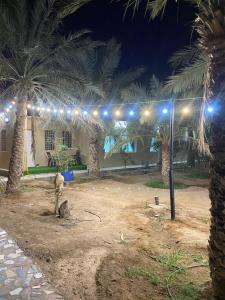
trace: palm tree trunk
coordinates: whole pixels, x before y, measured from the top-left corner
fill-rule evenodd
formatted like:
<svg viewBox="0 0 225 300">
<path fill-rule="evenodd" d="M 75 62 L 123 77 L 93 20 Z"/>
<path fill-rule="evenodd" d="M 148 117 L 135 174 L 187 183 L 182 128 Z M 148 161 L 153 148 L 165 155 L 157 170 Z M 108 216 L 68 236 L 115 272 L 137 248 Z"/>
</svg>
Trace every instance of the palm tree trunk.
<svg viewBox="0 0 225 300">
<path fill-rule="evenodd" d="M 20 180 L 22 175 L 23 169 L 24 150 L 25 132 L 26 117 L 27 113 L 26 108 L 26 97 L 22 95 L 18 98 L 16 116 L 16 121 L 14 127 L 14 134 L 12 148 L 11 156 L 9 166 L 9 172 L 7 184 L 6 188 L 6 192 L 9 193 L 15 192 L 19 190 L 20 184 Z"/>
<path fill-rule="evenodd" d="M 167 185 L 169 184 L 169 174 L 170 164 L 169 149 L 169 145 L 167 144 L 162 144 L 162 167 L 161 171 L 162 179 L 164 184 Z"/>
<path fill-rule="evenodd" d="M 209 193 L 211 201 L 211 221 L 209 245 L 208 247 L 209 253 L 209 261 L 211 273 L 213 292 L 213 299 L 221 300 L 225 298 L 225 290 L 224 286 L 225 280 L 225 125 L 225 59 L 225 40 L 223 35 L 221 38 L 217 37 L 211 38 L 206 40 L 202 40 L 202 48 L 206 51 L 208 58 L 208 80 L 206 85 L 207 99 L 211 101 L 215 101 L 218 108 L 214 111 L 211 124 L 211 132 L 210 149 L 211 153 L 210 172 L 210 180 Z"/>
<path fill-rule="evenodd" d="M 100 175 L 99 156 L 99 129 L 97 125 L 93 125 L 92 128 L 89 143 L 89 162 L 88 166 L 89 174 L 90 176 L 99 177 Z"/>
</svg>

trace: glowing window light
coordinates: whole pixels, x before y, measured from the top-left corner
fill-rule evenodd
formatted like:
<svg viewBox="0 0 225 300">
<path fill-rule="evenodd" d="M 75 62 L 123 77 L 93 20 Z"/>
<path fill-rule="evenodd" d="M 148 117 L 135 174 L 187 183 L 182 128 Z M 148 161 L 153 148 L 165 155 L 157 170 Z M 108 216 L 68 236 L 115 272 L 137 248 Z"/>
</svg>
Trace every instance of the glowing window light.
<svg viewBox="0 0 225 300">
<path fill-rule="evenodd" d="M 14 101 L 11 102 L 13 106 L 14 105 L 17 103 Z"/>
<path fill-rule="evenodd" d="M 54 109 L 53 112 L 56 113 L 57 113 L 57 109 Z"/>
<path fill-rule="evenodd" d="M 59 110 L 60 114 L 63 114 L 65 112 L 63 111 L 65 110 L 61 109 Z"/>
<path fill-rule="evenodd" d="M 132 109 L 129 113 L 130 116 L 134 116 L 134 111 Z"/>
<path fill-rule="evenodd" d="M 182 108 L 184 109 L 182 110 L 184 114 L 190 113 L 188 112 L 190 111 L 188 107 L 184 107 L 186 108 Z"/>
<path fill-rule="evenodd" d="M 208 112 L 212 113 L 213 111 L 213 107 L 210 106 L 207 108 Z"/>
<path fill-rule="evenodd" d="M 30 109 L 31 107 L 30 103 L 29 105 L 28 103 L 27 108 Z"/>
<path fill-rule="evenodd" d="M 33 109 L 31 110 L 35 110 L 35 106 L 30 107 Z"/>
<path fill-rule="evenodd" d="M 95 117 L 98 116 L 98 112 L 99 111 L 95 110 L 94 109 L 93 114 Z"/>
<path fill-rule="evenodd" d="M 82 113 L 86 116 L 88 113 L 89 112 L 85 111 Z"/>
<path fill-rule="evenodd" d="M 46 110 L 44 106 L 43 108 L 42 106 L 41 111 L 45 111 Z"/>
<path fill-rule="evenodd" d="M 9 122 L 9 118 L 7 117 L 4 118 L 5 123 L 8 123 Z"/>
<path fill-rule="evenodd" d="M 47 108 L 47 112 L 50 112 L 52 110 L 49 108 Z"/>
<path fill-rule="evenodd" d="M 106 109 L 103 113 L 104 116 L 108 116 L 108 111 Z"/>
<path fill-rule="evenodd" d="M 5 111 L 8 112 L 11 110 L 8 108 L 6 108 Z"/>
<path fill-rule="evenodd" d="M 145 109 L 144 114 L 147 118 L 150 114 L 150 111 L 149 110 L 146 110 Z"/>
<path fill-rule="evenodd" d="M 36 107 L 36 110 L 39 111 L 40 111 L 40 107 Z"/>
<path fill-rule="evenodd" d="M 9 109 L 12 109 L 12 105 L 9 105 Z"/>
<path fill-rule="evenodd" d="M 165 107 L 162 111 L 163 114 L 167 114 L 168 113 L 168 109 L 166 108 Z"/>
<path fill-rule="evenodd" d="M 67 114 L 71 114 L 71 110 L 67 110 Z"/>
<path fill-rule="evenodd" d="M 116 110 L 115 113 L 115 114 L 117 117 L 121 116 L 121 111 L 120 110 Z"/>
<path fill-rule="evenodd" d="M 76 110 L 74 111 L 75 115 L 79 115 L 79 110 Z"/>
</svg>

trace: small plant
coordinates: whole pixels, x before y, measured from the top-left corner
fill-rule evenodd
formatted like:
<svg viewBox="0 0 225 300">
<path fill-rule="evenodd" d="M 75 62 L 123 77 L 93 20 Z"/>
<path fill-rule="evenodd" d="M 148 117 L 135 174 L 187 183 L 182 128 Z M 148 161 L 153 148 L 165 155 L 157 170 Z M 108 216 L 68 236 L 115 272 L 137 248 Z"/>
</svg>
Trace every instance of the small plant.
<svg viewBox="0 0 225 300">
<path fill-rule="evenodd" d="M 184 284 L 183 284 L 177 288 L 176 296 L 176 300 L 196 300 L 201 299 L 201 292 L 199 288 L 194 286 L 192 282 L 188 282 Z"/>
<path fill-rule="evenodd" d="M 157 274 L 150 270 L 145 270 L 141 268 L 128 268 L 128 269 L 125 273 L 126 276 L 130 278 L 136 278 L 141 277 L 148 280 L 150 283 L 156 286 L 160 284 L 160 280 Z"/>
<path fill-rule="evenodd" d="M 161 222 L 165 221 L 165 215 L 162 213 L 160 213 L 158 217 L 158 221 Z"/>
<path fill-rule="evenodd" d="M 60 144 L 59 144 L 56 151 L 54 153 L 55 159 L 57 163 L 58 172 L 59 171 L 68 171 L 70 162 L 72 161 L 72 156 L 70 152 L 68 151 L 68 147 L 66 145 Z"/>
<path fill-rule="evenodd" d="M 149 203 L 146 201 L 144 205 L 144 209 L 148 209 L 149 207 Z"/>
<path fill-rule="evenodd" d="M 188 257 L 187 256 L 183 251 L 179 250 L 178 250 L 171 253 L 163 255 L 156 257 L 156 259 L 161 265 L 163 267 L 169 271 L 175 272 L 173 271 L 178 271 L 182 272 L 185 271 L 185 267 L 181 264 L 182 260 L 183 260 Z"/>
</svg>

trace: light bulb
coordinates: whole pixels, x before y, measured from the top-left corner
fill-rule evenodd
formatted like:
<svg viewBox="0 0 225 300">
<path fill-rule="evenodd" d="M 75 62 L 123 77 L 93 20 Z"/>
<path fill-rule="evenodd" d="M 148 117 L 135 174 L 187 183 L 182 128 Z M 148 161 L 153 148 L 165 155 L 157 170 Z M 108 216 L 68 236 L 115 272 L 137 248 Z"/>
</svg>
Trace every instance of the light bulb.
<svg viewBox="0 0 225 300">
<path fill-rule="evenodd" d="M 98 112 L 99 111 L 95 110 L 94 109 L 93 114 L 95 117 L 98 116 Z"/>
<path fill-rule="evenodd" d="M 120 110 L 116 110 L 115 113 L 115 114 L 118 118 L 121 114 Z"/>
<path fill-rule="evenodd" d="M 150 114 L 150 112 L 151 111 L 148 110 L 144 111 L 144 115 L 147 116 L 151 115 Z"/>
<path fill-rule="evenodd" d="M 185 114 L 189 113 L 189 108 L 187 107 L 186 106 L 183 110 L 184 115 Z"/>
</svg>

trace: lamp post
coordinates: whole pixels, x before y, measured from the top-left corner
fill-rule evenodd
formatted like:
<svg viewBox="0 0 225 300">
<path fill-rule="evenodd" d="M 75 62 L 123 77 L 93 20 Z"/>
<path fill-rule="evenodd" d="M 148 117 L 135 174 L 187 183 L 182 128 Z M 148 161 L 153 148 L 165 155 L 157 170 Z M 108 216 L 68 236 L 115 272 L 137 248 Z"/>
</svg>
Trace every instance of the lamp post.
<svg viewBox="0 0 225 300">
<path fill-rule="evenodd" d="M 174 188 L 174 173 L 173 166 L 174 148 L 174 102 L 176 101 L 172 100 L 171 99 L 170 110 L 170 163 L 169 178 L 170 196 L 170 200 L 171 216 L 171 220 L 175 220 L 176 215 L 175 211 L 175 207 Z"/>
</svg>

